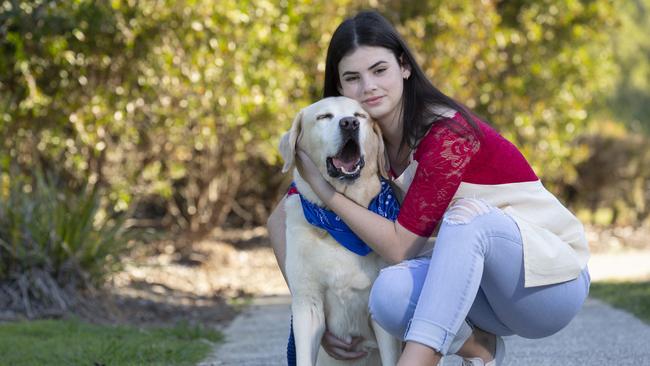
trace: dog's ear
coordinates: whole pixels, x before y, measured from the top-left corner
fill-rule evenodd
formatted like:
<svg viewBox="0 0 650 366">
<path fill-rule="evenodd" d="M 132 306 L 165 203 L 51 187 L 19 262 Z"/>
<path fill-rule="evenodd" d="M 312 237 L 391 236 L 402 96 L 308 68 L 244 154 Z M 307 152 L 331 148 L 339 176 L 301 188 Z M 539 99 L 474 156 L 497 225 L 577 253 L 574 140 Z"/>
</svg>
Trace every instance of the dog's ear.
<svg viewBox="0 0 650 366">
<path fill-rule="evenodd" d="M 385 178 L 389 180 L 388 173 L 388 161 L 386 155 L 383 137 L 381 130 L 377 122 L 372 121 L 372 125 L 373 131 L 378 139 L 377 148 L 377 162 L 380 175 Z"/>
<path fill-rule="evenodd" d="M 301 110 L 294 119 L 290 130 L 284 134 L 281 138 L 279 148 L 282 157 L 284 161 L 282 172 L 285 173 L 289 171 L 294 164 L 296 145 L 301 131 L 302 117 L 303 113 Z"/>
</svg>

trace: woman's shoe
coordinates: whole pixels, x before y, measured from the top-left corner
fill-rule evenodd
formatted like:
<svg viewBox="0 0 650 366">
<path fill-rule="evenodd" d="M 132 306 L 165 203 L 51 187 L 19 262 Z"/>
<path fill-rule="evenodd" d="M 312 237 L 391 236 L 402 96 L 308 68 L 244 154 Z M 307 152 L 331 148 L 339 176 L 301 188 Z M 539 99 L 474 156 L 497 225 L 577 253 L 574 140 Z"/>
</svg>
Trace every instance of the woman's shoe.
<svg viewBox="0 0 650 366">
<path fill-rule="evenodd" d="M 463 361 L 462 366 L 503 366 L 503 361 L 505 357 L 505 343 L 502 337 L 496 335 L 496 347 L 494 357 L 494 359 L 486 364 L 485 364 L 481 358 L 464 358 Z"/>
</svg>

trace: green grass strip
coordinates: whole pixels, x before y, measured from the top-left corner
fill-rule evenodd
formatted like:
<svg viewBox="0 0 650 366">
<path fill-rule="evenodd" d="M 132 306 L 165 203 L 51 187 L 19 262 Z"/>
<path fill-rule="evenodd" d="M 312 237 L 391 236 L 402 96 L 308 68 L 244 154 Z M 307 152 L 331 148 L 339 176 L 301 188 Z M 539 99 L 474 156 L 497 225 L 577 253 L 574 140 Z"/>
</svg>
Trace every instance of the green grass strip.
<svg viewBox="0 0 650 366">
<path fill-rule="evenodd" d="M 222 339 L 222 334 L 216 331 L 184 324 L 166 328 L 140 328 L 129 326 L 106 326 L 90 324 L 75 320 L 42 320 L 0 324 L 0 365 L 24 366 L 55 365 L 104 365 L 108 366 L 135 365 L 195 365 L 209 354 L 214 344 Z"/>
<path fill-rule="evenodd" d="M 610 304 L 615 307 L 622 309 L 631 313 L 650 325 L 650 281 L 640 281 L 638 282 L 596 282 L 591 284 L 590 295 L 600 299 Z"/>
</svg>

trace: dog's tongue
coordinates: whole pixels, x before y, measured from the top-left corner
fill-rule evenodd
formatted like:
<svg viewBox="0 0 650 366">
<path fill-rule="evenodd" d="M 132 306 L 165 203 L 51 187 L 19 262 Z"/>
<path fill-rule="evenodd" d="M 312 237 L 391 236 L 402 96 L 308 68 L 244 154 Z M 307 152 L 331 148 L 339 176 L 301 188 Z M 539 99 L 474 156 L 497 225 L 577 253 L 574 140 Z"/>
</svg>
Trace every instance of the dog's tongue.
<svg viewBox="0 0 650 366">
<path fill-rule="evenodd" d="M 356 165 L 358 161 L 358 160 L 353 158 L 348 161 L 346 161 L 340 158 L 334 157 L 333 156 L 332 161 L 333 165 L 338 169 L 341 169 L 346 172 L 352 172 Z"/>
</svg>

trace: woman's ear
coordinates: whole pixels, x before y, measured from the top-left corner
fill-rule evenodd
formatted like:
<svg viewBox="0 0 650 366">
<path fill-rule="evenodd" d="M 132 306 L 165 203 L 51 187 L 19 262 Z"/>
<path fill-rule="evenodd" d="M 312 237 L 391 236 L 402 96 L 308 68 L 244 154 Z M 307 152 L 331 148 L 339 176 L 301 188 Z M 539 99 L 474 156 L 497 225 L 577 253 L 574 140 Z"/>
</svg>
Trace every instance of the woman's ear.
<svg viewBox="0 0 650 366">
<path fill-rule="evenodd" d="M 301 110 L 294 119 L 290 130 L 283 135 L 280 140 L 279 149 L 284 162 L 282 170 L 283 174 L 287 172 L 292 168 L 294 164 L 296 145 L 301 132 L 302 117 L 303 113 Z"/>
<path fill-rule="evenodd" d="M 411 73 L 411 66 L 409 63 L 405 61 L 404 54 L 402 54 L 399 58 L 399 62 L 403 79 L 407 79 L 410 77 Z"/>
<path fill-rule="evenodd" d="M 379 172 L 382 178 L 389 179 L 388 172 L 388 161 L 386 155 L 383 137 L 381 129 L 377 123 L 373 121 L 372 123 L 372 127 L 378 141 L 377 144 L 377 163 Z"/>
</svg>

